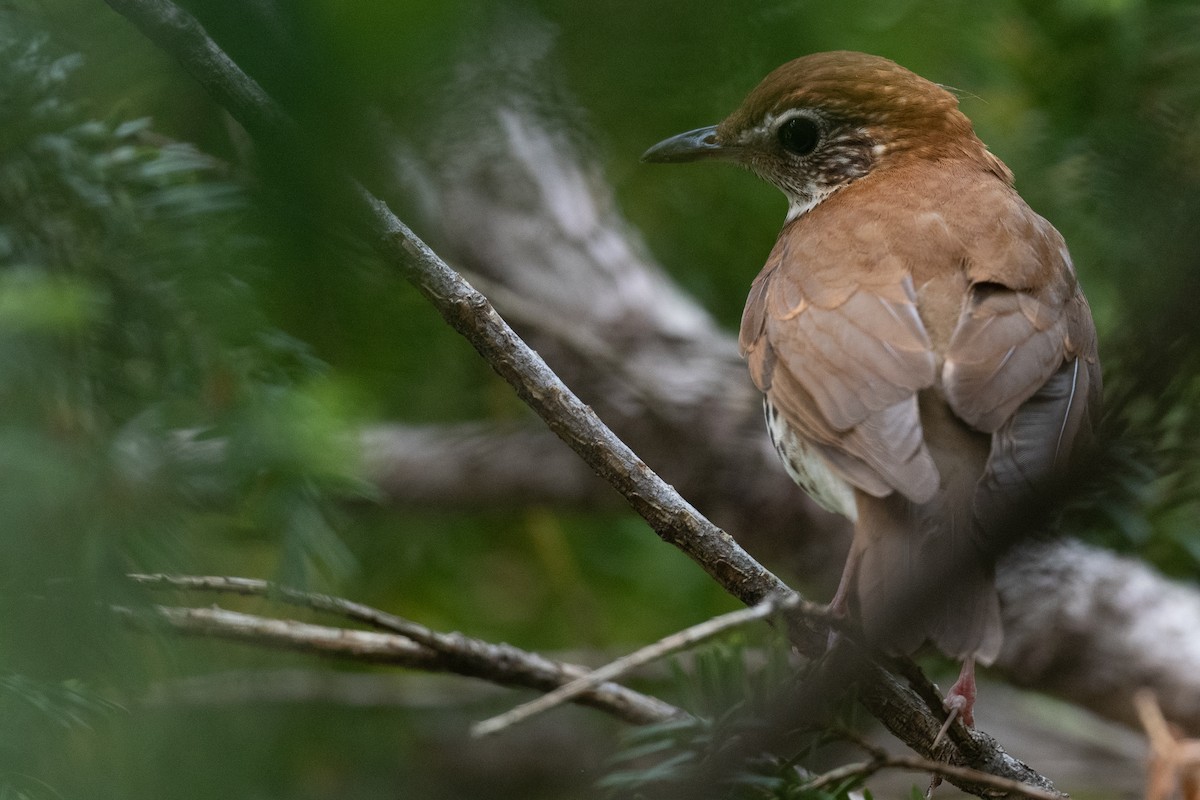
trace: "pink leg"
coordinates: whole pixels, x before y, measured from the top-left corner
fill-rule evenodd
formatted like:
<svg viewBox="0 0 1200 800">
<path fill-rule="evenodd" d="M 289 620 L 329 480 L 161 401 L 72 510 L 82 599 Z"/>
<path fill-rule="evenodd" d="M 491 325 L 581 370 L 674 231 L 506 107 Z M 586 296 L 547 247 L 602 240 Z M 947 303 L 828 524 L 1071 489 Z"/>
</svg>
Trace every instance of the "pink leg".
<svg viewBox="0 0 1200 800">
<path fill-rule="evenodd" d="M 967 658 L 963 663 L 958 680 L 952 685 L 945 698 L 945 705 L 948 711 L 957 709 L 964 723 L 969 727 L 974 727 L 973 708 L 977 693 L 973 658 Z"/>
<path fill-rule="evenodd" d="M 852 546 L 847 558 L 838 587 L 828 606 L 830 613 L 839 619 L 843 619 L 849 614 L 849 600 L 855 583 L 860 554 L 858 550 Z M 832 649 L 837 640 L 838 635 L 836 631 L 831 630 L 828 639 L 827 648 Z"/>
<path fill-rule="evenodd" d="M 964 661 L 958 678 L 947 693 L 944 702 L 944 706 L 948 713 L 947 719 L 936 736 L 932 746 L 936 748 L 956 718 L 961 718 L 964 724 L 970 727 L 974 727 L 973 708 L 977 693 L 973 658 L 968 658 Z"/>
<path fill-rule="evenodd" d="M 849 610 L 849 600 L 852 593 L 861 556 L 860 551 L 852 545 L 847 557 L 839 584 L 834 596 L 829 604 L 829 611 L 839 617 L 845 617 Z"/>
</svg>

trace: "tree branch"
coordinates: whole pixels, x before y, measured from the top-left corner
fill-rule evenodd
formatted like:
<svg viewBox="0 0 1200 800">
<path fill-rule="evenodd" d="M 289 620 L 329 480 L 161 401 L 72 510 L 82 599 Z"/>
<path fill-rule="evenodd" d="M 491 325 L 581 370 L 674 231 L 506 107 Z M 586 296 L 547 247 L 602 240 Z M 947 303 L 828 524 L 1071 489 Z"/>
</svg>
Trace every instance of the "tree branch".
<svg viewBox="0 0 1200 800">
<path fill-rule="evenodd" d="M 826 607 L 806 604 L 795 595 L 778 599 L 770 596 L 754 606 L 721 615 L 667 636 L 656 642 L 598 668 L 572 682 L 497 716 L 473 725 L 472 733 L 477 736 L 490 735 L 570 701 L 579 694 L 594 686 L 616 679 L 634 669 L 696 645 L 733 628 L 769 618 L 786 610 L 795 610 L 804 604 L 803 613 L 828 614 Z"/>
<path fill-rule="evenodd" d="M 147 628 L 163 625 L 180 634 L 229 640 L 261 647 L 275 648 L 310 654 L 347 658 L 360 662 L 392 665 L 432 672 L 446 672 L 483 679 L 504 686 L 550 691 L 588 673 L 584 667 L 554 661 L 505 644 L 493 644 L 456 634 L 438 634 L 440 649 L 433 649 L 400 635 L 325 626 L 247 614 L 214 607 L 198 608 L 156 606 L 151 614 L 121 608 L 116 609 L 131 625 Z M 686 712 L 659 700 L 607 682 L 578 697 L 576 702 L 605 712 L 634 724 L 654 723 L 685 716 Z"/>
<path fill-rule="evenodd" d="M 152 574 L 130 574 L 129 579 L 148 588 L 199 591 L 268 598 L 291 605 L 334 614 L 383 630 L 398 634 L 424 647 L 452 657 L 470 657 L 471 649 L 477 645 L 487 660 L 495 660 L 488 648 L 495 647 L 455 634 L 441 634 L 412 621 L 354 601 L 319 593 L 298 590 L 261 580 L 241 577 Z"/>
<path fill-rule="evenodd" d="M 590 508 L 619 505 L 620 498 L 583 462 L 546 428 L 478 423 L 438 426 L 378 425 L 364 430 L 360 438 L 366 473 L 392 504 L 459 508 L 527 507 L 533 504 Z"/>
</svg>

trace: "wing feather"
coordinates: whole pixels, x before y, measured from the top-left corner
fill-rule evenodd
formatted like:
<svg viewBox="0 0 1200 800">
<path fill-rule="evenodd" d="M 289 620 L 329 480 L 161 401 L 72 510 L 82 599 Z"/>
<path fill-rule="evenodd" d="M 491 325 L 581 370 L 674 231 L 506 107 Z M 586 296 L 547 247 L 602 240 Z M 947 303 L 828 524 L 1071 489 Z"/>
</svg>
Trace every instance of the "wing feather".
<svg viewBox="0 0 1200 800">
<path fill-rule="evenodd" d="M 976 281 L 970 288 L 948 348 L 942 371 L 942 383 L 947 401 L 956 415 L 978 430 L 992 434 L 990 451 L 975 499 L 976 514 L 985 524 L 1004 517 L 1006 509 L 1039 491 L 1080 450 L 1091 442 L 1100 403 L 1101 382 L 1094 325 L 1060 235 L 1044 220 L 1026 209 L 1023 231 L 1034 247 L 1022 251 L 1030 257 L 1041 259 L 1047 279 L 1030 286 L 1004 276 L 1006 270 L 993 264 L 976 265 Z M 1020 279 L 1033 273 L 1030 269 L 1007 270 Z"/>
<path fill-rule="evenodd" d="M 752 288 L 744 315 L 740 341 L 755 382 L 798 435 L 815 445 L 834 471 L 851 484 L 877 497 L 897 491 L 915 502 L 927 502 L 938 488 L 938 473 L 922 439 L 916 398 L 918 391 L 932 386 L 937 379 L 936 358 L 916 307 L 916 296 L 910 275 L 899 268 L 880 274 L 868 271 L 869 282 L 834 281 L 821 284 L 805 272 L 783 272 L 776 267 L 789 251 L 786 233 Z"/>
</svg>

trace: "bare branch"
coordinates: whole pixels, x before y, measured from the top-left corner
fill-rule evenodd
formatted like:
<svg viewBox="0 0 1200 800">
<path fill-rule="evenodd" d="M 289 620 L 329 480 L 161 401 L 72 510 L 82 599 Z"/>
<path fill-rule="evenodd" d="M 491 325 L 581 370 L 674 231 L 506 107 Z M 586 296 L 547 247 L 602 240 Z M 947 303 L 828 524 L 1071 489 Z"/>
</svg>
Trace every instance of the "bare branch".
<svg viewBox="0 0 1200 800">
<path fill-rule="evenodd" d="M 563 507 L 617 507 L 621 500 L 592 470 L 547 429 L 478 423 L 440 426 L 375 426 L 364 430 L 360 438 L 366 473 L 391 503 L 462 509 L 471 508 L 526 507 L 531 504 L 546 504 Z"/>
<path fill-rule="evenodd" d="M 316 625 L 292 620 L 275 619 L 212 607 L 194 608 L 156 606 L 152 616 L 125 608 L 117 609 L 131 624 L 143 627 L 165 624 L 176 633 L 230 640 L 262 647 L 280 648 L 309 654 L 342 657 L 365 663 L 387 664 L 432 672 L 448 672 L 486 680 L 500 685 L 549 691 L 589 672 L 585 667 L 562 663 L 504 644 L 491 644 L 457 634 L 443 635 L 443 650 L 434 650 L 400 635 Z M 637 725 L 684 717 L 686 713 L 664 702 L 608 682 L 578 697 L 576 701 Z M 450 640 L 459 642 L 458 648 L 447 647 Z"/>
<path fill-rule="evenodd" d="M 152 588 L 202 591 L 249 596 L 267 597 L 287 604 L 335 614 L 379 629 L 396 633 L 420 645 L 450 656 L 461 656 L 464 642 L 472 642 L 459 635 L 441 634 L 407 619 L 346 599 L 323 594 L 298 590 L 259 579 L 222 576 L 199 576 L 156 574 L 130 574 L 129 578 L 135 582 Z"/>
<path fill-rule="evenodd" d="M 397 634 L 406 641 L 437 655 L 434 666 L 420 666 L 428 671 L 446 671 L 488 678 L 510 686 L 511 680 L 497 680 L 494 676 L 505 673 L 514 664 L 521 665 L 523 674 L 543 672 L 550 666 L 569 681 L 566 685 L 590 674 L 586 668 L 555 662 L 505 644 L 493 644 L 459 634 L 443 634 L 409 620 L 360 603 L 324 594 L 302 591 L 256 579 L 221 576 L 197 576 L 154 574 L 132 574 L 130 579 L 149 588 L 200 591 L 270 598 L 288 604 L 334 614 Z M 660 702 L 660 712 L 668 718 L 684 715 L 681 710 Z M 607 681 L 592 682 L 588 688 L 594 688 Z"/>
<path fill-rule="evenodd" d="M 768 618 L 781 612 L 794 611 L 802 607 L 805 612 L 821 616 L 828 615 L 825 607 L 806 603 L 794 594 L 781 598 L 769 597 L 754 606 L 718 616 L 670 635 L 595 670 L 538 698 L 516 707 L 505 713 L 477 723 L 471 730 L 474 736 L 487 736 L 570 701 L 579 694 L 606 681 L 614 680 L 634 669 L 690 647 L 733 628 Z"/>
</svg>

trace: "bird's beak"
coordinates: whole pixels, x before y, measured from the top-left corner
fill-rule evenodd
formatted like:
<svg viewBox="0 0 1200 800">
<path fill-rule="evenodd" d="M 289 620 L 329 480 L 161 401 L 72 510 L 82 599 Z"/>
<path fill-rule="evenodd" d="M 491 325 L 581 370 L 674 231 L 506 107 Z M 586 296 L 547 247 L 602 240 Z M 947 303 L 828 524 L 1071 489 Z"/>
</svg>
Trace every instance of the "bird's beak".
<svg viewBox="0 0 1200 800">
<path fill-rule="evenodd" d="M 641 160 L 648 163 L 681 163 L 702 160 L 731 160 L 737 157 L 737 148 L 720 144 L 717 138 L 716 126 L 708 126 L 677 135 L 660 142 L 650 148 L 642 155 Z"/>
</svg>

